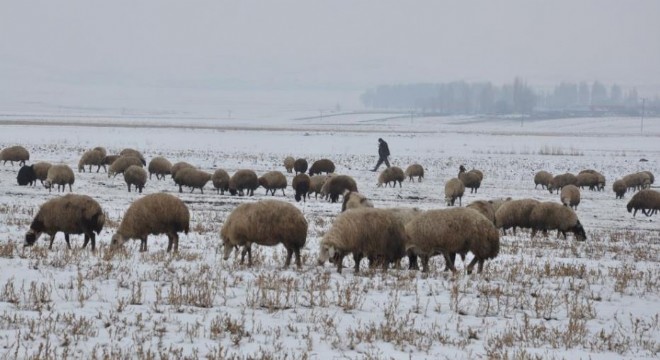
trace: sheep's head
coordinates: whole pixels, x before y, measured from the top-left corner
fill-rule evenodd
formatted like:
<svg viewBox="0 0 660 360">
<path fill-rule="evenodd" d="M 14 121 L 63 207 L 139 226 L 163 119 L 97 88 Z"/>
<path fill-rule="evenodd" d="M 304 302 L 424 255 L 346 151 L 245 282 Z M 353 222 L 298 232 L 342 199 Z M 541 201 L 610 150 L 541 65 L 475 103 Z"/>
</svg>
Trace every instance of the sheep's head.
<svg viewBox="0 0 660 360">
<path fill-rule="evenodd" d="M 111 249 L 116 249 L 122 247 L 124 243 L 125 243 L 127 239 L 122 235 L 120 233 L 116 233 L 112 236 L 110 246 Z"/>
<path fill-rule="evenodd" d="M 52 185 L 52 181 L 48 179 L 46 180 L 45 180 L 43 184 L 46 189 L 51 189 Z"/>
<path fill-rule="evenodd" d="M 573 229 L 573 232 L 575 236 L 577 241 L 586 241 L 587 237 L 586 238 L 586 233 L 582 225 L 578 220 L 576 224 Z"/>
<path fill-rule="evenodd" d="M 445 197 L 446 205 L 449 206 L 453 206 L 454 202 L 454 201 L 453 197 L 449 196 L 447 196 Z"/>
<path fill-rule="evenodd" d="M 223 254 L 223 260 L 228 260 L 234 248 L 237 248 L 237 246 L 232 245 L 228 238 L 223 238 L 223 245 L 224 249 Z"/>
<path fill-rule="evenodd" d="M 337 253 L 333 245 L 321 244 L 317 264 L 318 266 L 322 266 L 326 261 L 330 260 L 330 262 L 333 262 L 334 257 L 338 254 Z"/>
<path fill-rule="evenodd" d="M 633 209 L 632 202 L 631 200 L 627 205 L 627 210 L 630 214 L 631 213 Z"/>
<path fill-rule="evenodd" d="M 460 165 L 459 168 L 459 173 L 465 172 L 466 170 L 466 168 L 462 165 Z"/>
<path fill-rule="evenodd" d="M 24 246 L 32 246 L 40 237 L 42 233 L 43 232 L 39 232 L 32 229 L 31 229 L 26 232 Z"/>
</svg>

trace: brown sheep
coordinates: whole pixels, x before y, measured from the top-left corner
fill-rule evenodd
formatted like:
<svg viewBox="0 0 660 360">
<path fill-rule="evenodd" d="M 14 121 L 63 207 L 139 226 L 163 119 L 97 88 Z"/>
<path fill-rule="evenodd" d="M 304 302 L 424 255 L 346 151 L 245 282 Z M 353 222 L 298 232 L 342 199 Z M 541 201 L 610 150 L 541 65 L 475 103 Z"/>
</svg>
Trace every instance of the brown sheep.
<svg viewBox="0 0 660 360">
<path fill-rule="evenodd" d="M 167 251 L 178 251 L 179 232 L 184 232 L 186 235 L 189 231 L 190 214 L 186 205 L 178 198 L 172 195 L 164 193 L 155 193 L 143 197 L 133 202 L 127 210 L 116 232 L 112 237 L 111 242 L 111 249 L 117 249 L 130 239 L 141 239 L 140 252 L 147 252 L 147 238 L 150 234 L 155 235 L 166 234 L 168 238 L 168 246 Z"/>
<path fill-rule="evenodd" d="M 592 190 L 597 189 L 595 190 L 601 191 L 605 188 L 606 182 L 605 176 L 599 172 L 595 170 L 591 169 L 587 169 L 579 172 L 577 176 L 576 175 L 578 183 L 580 182 L 580 175 L 583 174 L 591 174 L 596 176 L 596 184 L 593 189 L 590 186 L 590 190 Z M 587 177 L 587 182 L 593 182 L 593 178 Z M 576 184 L 577 186 L 581 187 L 583 187 L 578 184 Z M 589 186 L 588 184 L 584 186 Z"/>
<path fill-rule="evenodd" d="M 170 167 L 170 172 L 172 179 L 174 179 L 178 171 L 184 168 L 195 168 L 193 165 L 186 162 L 178 162 L 174 164 L 173 164 L 171 168 Z"/>
<path fill-rule="evenodd" d="M 627 205 L 627 209 L 628 213 L 633 212 L 633 216 L 635 216 L 637 211 L 641 210 L 644 215 L 650 216 L 656 213 L 660 208 L 660 192 L 653 190 L 648 189 L 644 189 L 637 192 L 630 200 Z"/>
<path fill-rule="evenodd" d="M 171 162 L 164 157 L 160 156 L 152 158 L 148 165 L 149 179 L 151 179 L 152 175 L 155 174 L 158 180 L 165 179 L 166 175 L 171 174 L 171 170 L 172 166 Z"/>
<path fill-rule="evenodd" d="M 582 241 L 586 240 L 586 233 L 577 216 L 573 210 L 566 206 L 553 202 L 541 202 L 535 206 L 529 216 L 529 220 L 532 228 L 531 238 L 533 238 L 538 231 L 542 231 L 546 236 L 548 230 L 558 230 L 566 239 L 566 232 L 572 232 L 578 241 Z"/>
<path fill-rule="evenodd" d="M 591 190 L 597 190 L 600 188 L 598 175 L 593 173 L 588 173 L 582 172 L 584 173 L 580 173 L 576 176 L 577 180 L 575 187 L 576 186 L 580 188 L 588 187 L 590 191 Z"/>
<path fill-rule="evenodd" d="M 419 164 L 413 164 L 409 166 L 408 166 L 406 170 L 405 171 L 405 176 L 409 178 L 409 182 L 410 181 L 414 182 L 414 178 L 415 176 L 418 178 L 418 182 L 421 182 L 424 177 L 424 168 Z"/>
<path fill-rule="evenodd" d="M 347 190 L 357 192 L 358 190 L 357 185 L 355 181 L 352 177 L 345 175 L 336 175 L 329 178 L 325 183 L 322 188 L 321 192 L 322 196 L 329 196 L 332 203 L 338 202 L 339 195 L 343 195 Z"/>
<path fill-rule="evenodd" d="M 229 190 L 229 183 L 230 177 L 228 173 L 223 169 L 217 169 L 214 173 L 211 179 L 214 187 L 219 194 L 224 194 L 224 192 Z"/>
<path fill-rule="evenodd" d="M 292 186 L 295 192 L 295 199 L 298 203 L 302 198 L 306 202 L 307 195 L 309 191 L 310 187 L 310 182 L 311 182 L 310 178 L 306 173 L 302 172 L 297 174 L 292 181 Z"/>
<path fill-rule="evenodd" d="M 191 188 L 191 194 L 197 187 L 200 191 L 203 195 L 203 188 L 211 179 L 212 175 L 206 172 L 193 168 L 184 168 L 179 170 L 176 174 L 174 181 L 179 187 L 179 191 L 181 194 L 183 185 Z"/>
<path fill-rule="evenodd" d="M 147 172 L 140 166 L 135 165 L 131 165 L 124 171 L 123 175 L 128 188 L 128 192 L 131 192 L 131 185 L 134 185 L 135 189 L 137 189 L 141 194 L 147 180 Z"/>
<path fill-rule="evenodd" d="M 553 178 L 547 188 L 551 194 L 555 189 L 558 194 L 562 187 L 570 184 L 575 185 L 577 184 L 577 177 L 570 173 L 564 173 L 566 174 L 557 175 Z"/>
<path fill-rule="evenodd" d="M 288 186 L 286 176 L 282 172 L 278 171 L 270 171 L 265 174 L 258 179 L 259 184 L 266 189 L 266 195 L 270 192 L 273 197 L 277 189 L 281 189 L 285 196 L 285 188 Z"/>
<path fill-rule="evenodd" d="M 613 190 L 614 191 L 616 196 L 615 198 L 618 199 L 623 199 L 628 187 L 623 179 L 619 179 L 614 182 L 612 186 Z"/>
<path fill-rule="evenodd" d="M 44 187 L 49 189 L 50 193 L 53 185 L 57 185 L 58 193 L 60 190 L 60 185 L 63 192 L 68 184 L 71 192 L 72 190 L 72 185 L 75 181 L 75 176 L 72 169 L 68 165 L 62 164 L 56 164 L 58 165 L 53 165 L 49 168 L 46 180 L 44 182 Z"/>
<path fill-rule="evenodd" d="M 499 208 L 505 203 L 512 200 L 511 196 L 506 198 L 501 198 L 488 200 L 488 202 L 492 204 L 493 210 L 495 214 Z"/>
<path fill-rule="evenodd" d="M 476 193 L 481 184 L 483 178 L 483 174 L 477 170 L 473 170 L 467 171 L 463 165 L 460 165 L 459 170 L 458 179 L 463 183 L 466 188 L 470 188 L 472 193 Z"/>
<path fill-rule="evenodd" d="M 97 166 L 97 174 L 102 166 L 107 172 L 107 169 L 104 161 L 105 155 L 101 151 L 97 150 L 89 150 L 82 154 L 78 164 L 78 168 L 79 172 L 85 172 L 84 166 L 89 166 L 89 172 L 93 171 L 92 170 L 92 166 Z"/>
<path fill-rule="evenodd" d="M 553 178 L 552 174 L 546 171 L 543 171 L 543 170 L 536 173 L 534 178 L 535 188 L 536 189 L 539 184 L 543 186 L 541 187 L 546 190 Z"/>
<path fill-rule="evenodd" d="M 0 152 L 0 161 L 3 161 L 4 166 L 8 160 L 13 167 L 13 162 L 18 161 L 20 166 L 24 166 L 26 162 L 30 157 L 28 150 L 21 146 L 13 146 L 2 149 Z"/>
<path fill-rule="evenodd" d="M 34 244 L 44 232 L 50 236 L 50 242 L 49 249 L 52 249 L 53 241 L 57 232 L 64 232 L 67 248 L 71 248 L 69 238 L 69 234 L 85 234 L 83 248 L 85 248 L 91 239 L 91 249 L 95 252 L 95 244 L 96 234 L 99 234 L 103 227 L 105 222 L 105 216 L 103 211 L 99 204 L 89 196 L 83 195 L 67 194 L 67 195 L 51 199 L 44 203 L 40 208 L 32 222 L 28 231 L 25 236 L 25 246 L 30 246 Z"/>
<path fill-rule="evenodd" d="M 341 212 L 351 209 L 365 207 L 369 207 L 374 208 L 373 204 L 367 197 L 360 193 L 347 190 L 343 195 L 343 200 Z"/>
<path fill-rule="evenodd" d="M 315 161 L 309 169 L 309 175 L 312 176 L 323 173 L 329 174 L 334 172 L 335 170 L 335 165 L 331 160 L 327 159 L 322 159 Z"/>
<path fill-rule="evenodd" d="M 252 243 L 267 246 L 273 246 L 282 243 L 287 251 L 287 257 L 284 267 L 289 267 L 294 252 L 297 268 L 301 269 L 302 265 L 300 253 L 306 242 L 308 223 L 300 210 L 290 203 L 277 200 L 265 200 L 252 203 L 243 203 L 236 207 L 229 215 L 223 225 L 220 233 L 224 249 L 224 260 L 227 260 L 235 247 L 242 246 L 241 259 L 241 265 L 247 252 L 248 258 L 248 266 L 252 266 L 251 247 Z"/>
<path fill-rule="evenodd" d="M 503 203 L 495 213 L 495 226 L 502 229 L 502 233 L 506 235 L 506 230 L 512 227 L 514 236 L 517 228 L 531 228 L 531 226 L 529 218 L 530 214 L 534 207 L 540 203 L 538 200 L 532 199 L 523 199 L 519 200 L 513 200 Z"/>
<path fill-rule="evenodd" d="M 635 190 L 644 189 L 650 187 L 651 181 L 651 177 L 648 172 L 639 172 L 631 174 L 622 177 L 627 186 L 629 190 Z"/>
<path fill-rule="evenodd" d="M 121 156 L 113 162 L 108 171 L 108 177 L 115 176 L 124 172 L 129 166 L 134 165 L 142 167 L 143 166 L 141 161 L 139 158 L 132 156 Z"/>
<path fill-rule="evenodd" d="M 575 211 L 580 202 L 580 191 L 578 187 L 570 184 L 565 186 L 561 189 L 560 196 L 561 203 L 565 206 L 572 207 Z"/>
<path fill-rule="evenodd" d="M 106 155 L 103 161 L 105 165 L 110 166 L 121 156 L 119 155 Z"/>
<path fill-rule="evenodd" d="M 288 173 L 292 173 L 293 171 L 295 160 L 293 157 L 289 156 L 287 156 L 284 160 L 284 165 L 287 172 Z"/>
<path fill-rule="evenodd" d="M 107 155 L 107 149 L 106 151 L 105 147 L 97 146 L 99 147 L 95 147 L 91 150 L 97 151 L 101 153 L 104 159 Z"/>
<path fill-rule="evenodd" d="M 300 173 L 304 173 L 306 172 L 308 168 L 308 164 L 306 160 L 302 158 L 298 158 L 300 159 L 296 159 L 294 163 L 294 170 L 296 174 Z"/>
<path fill-rule="evenodd" d="M 310 181 L 309 188 L 307 193 L 310 197 L 311 199 L 311 194 L 314 193 L 315 195 L 315 199 L 319 198 L 318 197 L 318 194 L 321 193 L 323 185 L 324 185 L 327 180 L 331 175 L 315 175 L 311 177 L 310 176 Z"/>
<path fill-rule="evenodd" d="M 244 196 L 244 190 L 247 190 L 247 195 L 252 196 L 254 195 L 254 190 L 259 187 L 258 177 L 254 171 L 247 169 L 238 170 L 230 179 L 228 187 L 231 195 L 235 195 Z"/>
<path fill-rule="evenodd" d="M 40 179 L 40 181 L 43 186 L 44 181 L 47 179 L 48 171 L 52 165 L 50 163 L 46 162 L 38 162 L 32 165 L 36 176 L 39 181 Z"/>
<path fill-rule="evenodd" d="M 146 165 L 146 161 L 142 153 L 134 149 L 129 148 L 125 148 L 118 154 L 121 156 L 132 156 L 138 158 L 141 162 L 144 167 Z"/>
<path fill-rule="evenodd" d="M 440 210 L 429 210 L 414 218 L 405 226 L 406 236 L 406 250 L 421 258 L 423 272 L 429 272 L 429 258 L 441 253 L 444 257 L 447 265 L 452 272 L 457 273 L 450 254 L 459 254 L 464 258 L 468 251 L 474 253 L 474 258 L 467 267 L 467 274 L 471 273 L 474 267 L 478 262 L 478 273 L 482 273 L 485 260 L 495 258 L 499 253 L 500 241 L 498 232 L 493 223 L 477 211 L 473 209 L 463 208 L 453 208 Z"/>
<path fill-rule="evenodd" d="M 337 266 L 337 271 L 341 273 L 343 266 L 343 257 L 352 252 L 355 263 L 355 273 L 359 272 L 360 260 L 364 257 L 382 262 L 383 270 L 387 269 L 389 263 L 398 262 L 405 253 L 405 232 L 402 224 L 393 213 L 383 209 L 369 208 L 359 208 L 344 212 L 337 216 L 331 227 L 321 240 L 318 262 L 319 267 L 329 260 Z"/>
<path fill-rule="evenodd" d="M 493 203 L 489 201 L 482 200 L 478 200 L 472 202 L 465 207 L 470 208 L 477 211 L 483 215 L 490 221 L 495 225 L 495 213 Z"/>
<path fill-rule="evenodd" d="M 460 199 L 459 200 L 459 206 L 462 206 L 462 196 L 464 195 L 465 187 L 462 181 L 457 178 L 451 178 L 445 185 L 445 198 L 447 206 L 454 206 L 456 198 Z"/>
<path fill-rule="evenodd" d="M 405 179 L 405 175 L 402 169 L 396 166 L 392 166 L 385 169 L 379 174 L 377 187 L 382 187 L 384 183 L 386 188 L 392 182 L 392 187 L 395 187 L 398 181 L 400 187 L 402 187 L 402 183 Z"/>
</svg>

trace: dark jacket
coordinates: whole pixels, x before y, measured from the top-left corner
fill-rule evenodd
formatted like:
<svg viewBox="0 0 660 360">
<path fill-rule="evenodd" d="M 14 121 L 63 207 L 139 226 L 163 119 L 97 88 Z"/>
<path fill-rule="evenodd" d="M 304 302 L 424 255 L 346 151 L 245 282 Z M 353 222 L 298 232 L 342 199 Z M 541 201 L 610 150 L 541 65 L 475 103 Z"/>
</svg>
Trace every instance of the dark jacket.
<svg viewBox="0 0 660 360">
<path fill-rule="evenodd" d="M 380 157 L 383 158 L 387 157 L 390 155 L 390 151 L 389 150 L 388 145 L 384 140 L 380 139 L 379 140 L 379 147 L 378 152 Z"/>
</svg>

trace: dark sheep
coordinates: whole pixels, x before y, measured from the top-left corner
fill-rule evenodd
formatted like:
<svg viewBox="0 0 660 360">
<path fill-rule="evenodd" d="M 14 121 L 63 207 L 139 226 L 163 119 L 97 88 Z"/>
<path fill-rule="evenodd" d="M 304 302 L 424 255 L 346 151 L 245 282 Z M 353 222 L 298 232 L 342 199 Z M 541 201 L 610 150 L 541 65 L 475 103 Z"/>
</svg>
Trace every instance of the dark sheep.
<svg viewBox="0 0 660 360">
<path fill-rule="evenodd" d="M 31 166 L 23 165 L 19 170 L 17 175 L 17 179 L 18 185 L 23 186 L 29 185 L 32 186 L 36 184 L 37 176 L 32 164 Z"/>
<path fill-rule="evenodd" d="M 317 174 L 326 173 L 326 174 L 333 173 L 335 170 L 335 165 L 331 160 L 327 159 L 321 159 L 316 161 L 315 161 L 309 169 L 309 176 L 313 176 Z"/>
</svg>

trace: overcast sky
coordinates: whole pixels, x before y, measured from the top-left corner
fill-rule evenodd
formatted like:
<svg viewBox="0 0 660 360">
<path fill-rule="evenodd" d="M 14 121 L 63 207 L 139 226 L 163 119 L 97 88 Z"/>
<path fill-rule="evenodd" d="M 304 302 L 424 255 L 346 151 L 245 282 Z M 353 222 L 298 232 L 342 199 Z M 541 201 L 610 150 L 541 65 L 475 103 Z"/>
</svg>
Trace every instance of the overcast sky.
<svg viewBox="0 0 660 360">
<path fill-rule="evenodd" d="M 386 1 L 382 0 L 282 1 L 166 1 L 162 0 L 136 1 L 60 1 L 0 0 L 0 91 L 19 84 L 25 88 L 53 82 L 89 85 L 221 86 L 227 88 L 279 87 L 362 88 L 384 83 L 421 82 L 441 82 L 454 80 L 507 82 L 520 75 L 531 84 L 552 84 L 562 81 L 599 80 L 643 87 L 660 85 L 660 0 L 533 1 Z"/>
</svg>

